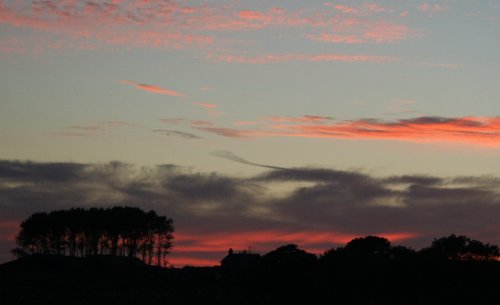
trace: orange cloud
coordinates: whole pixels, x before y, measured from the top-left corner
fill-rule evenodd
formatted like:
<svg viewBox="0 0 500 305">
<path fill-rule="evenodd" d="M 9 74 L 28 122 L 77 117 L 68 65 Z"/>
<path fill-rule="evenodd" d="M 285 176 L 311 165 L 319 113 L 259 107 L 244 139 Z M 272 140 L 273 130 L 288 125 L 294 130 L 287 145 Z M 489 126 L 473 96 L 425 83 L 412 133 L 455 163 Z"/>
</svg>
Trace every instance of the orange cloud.
<svg viewBox="0 0 500 305">
<path fill-rule="evenodd" d="M 498 148 L 500 147 L 500 117 L 470 117 L 454 118 L 432 117 L 418 117 L 418 118 L 388 121 L 370 119 L 351 121 L 344 121 L 327 124 L 313 124 L 309 121 L 302 122 L 295 120 L 295 124 L 288 124 L 274 125 L 266 129 L 255 129 L 251 130 L 222 128 L 202 128 L 202 130 L 224 136 L 241 138 L 246 137 L 260 137 L 267 136 L 341 139 L 354 139 L 393 140 L 424 143 L 446 142 L 461 143 Z"/>
<path fill-rule="evenodd" d="M 185 95 L 181 93 L 167 89 L 152 85 L 132 82 L 133 81 L 122 80 L 121 83 L 136 87 L 138 89 L 158 94 L 171 95 L 169 96 L 185 97 Z"/>
<path fill-rule="evenodd" d="M 477 117 L 451 118 L 433 117 L 420 117 L 418 118 L 395 121 L 362 120 L 347 122 L 343 122 L 327 125 L 276 126 L 277 129 L 283 129 L 288 130 L 288 135 L 302 137 L 335 138 L 371 139 L 388 140 L 396 140 L 416 142 L 442 142 L 440 141 L 474 144 L 475 145 L 498 147 L 500 146 L 500 117 L 485 118 Z"/>
</svg>

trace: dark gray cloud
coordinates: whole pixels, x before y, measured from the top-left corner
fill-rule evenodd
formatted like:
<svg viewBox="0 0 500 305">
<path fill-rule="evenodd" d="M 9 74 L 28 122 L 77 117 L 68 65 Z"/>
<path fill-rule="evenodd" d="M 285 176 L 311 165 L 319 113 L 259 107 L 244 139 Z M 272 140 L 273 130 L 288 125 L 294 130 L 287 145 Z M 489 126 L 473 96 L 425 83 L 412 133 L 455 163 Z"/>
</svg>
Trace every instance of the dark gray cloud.
<svg viewBox="0 0 500 305">
<path fill-rule="evenodd" d="M 251 177 L 234 177 L 215 172 L 203 173 L 171 164 L 143 167 L 117 162 L 98 164 L 66 163 L 45 163 L 10 161 L 0 161 L 0 224 L 20 221 L 34 212 L 84 206 L 132 205 L 147 209 L 153 209 L 174 219 L 179 233 L 188 232 L 196 235 L 269 230 L 283 232 L 333 232 L 351 235 L 360 235 L 390 233 L 410 233 L 416 236 L 404 242 L 417 248 L 428 244 L 433 238 L 453 233 L 469 235 L 485 242 L 500 243 L 498 234 L 500 209 L 500 179 L 492 176 L 474 177 L 441 177 L 414 175 L 379 177 L 357 171 L 344 171 L 332 169 L 307 167 L 285 168 L 251 162 L 228 152 L 219 152 L 213 154 L 243 164 L 265 168 L 267 172 Z M 0 251 L 6 252 L 13 244 L 12 240 L 2 240 Z M 316 246 L 326 248 L 333 245 L 322 239 Z M 177 242 L 182 245 L 182 238 Z"/>
<path fill-rule="evenodd" d="M 67 182 L 68 180 L 73 181 L 81 178 L 82 169 L 87 165 L 75 163 L 40 163 L 26 162 L 6 161 L 0 160 L 0 179 L 7 181 L 42 182 Z"/>
<path fill-rule="evenodd" d="M 418 175 L 404 175 L 402 176 L 393 176 L 385 178 L 382 181 L 389 184 L 405 184 L 426 185 L 434 185 L 439 184 L 444 180 L 441 178 L 428 176 Z"/>
</svg>

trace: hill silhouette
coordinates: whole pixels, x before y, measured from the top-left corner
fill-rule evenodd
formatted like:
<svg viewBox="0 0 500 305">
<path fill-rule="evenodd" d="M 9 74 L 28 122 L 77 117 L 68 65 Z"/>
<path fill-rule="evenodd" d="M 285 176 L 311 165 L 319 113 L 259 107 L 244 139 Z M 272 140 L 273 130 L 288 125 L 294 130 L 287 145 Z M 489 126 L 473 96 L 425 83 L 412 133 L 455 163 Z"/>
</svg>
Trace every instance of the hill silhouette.
<svg viewBox="0 0 500 305">
<path fill-rule="evenodd" d="M 214 267 L 163 268 L 149 265 L 137 258 L 124 256 L 96 255 L 77 257 L 38 254 L 27 256 L 0 266 L 0 304 L 223 304 L 261 305 L 268 304 L 317 304 L 362 305 L 377 304 L 396 305 L 463 304 L 498 305 L 500 300 L 500 264 L 498 260 L 498 247 L 478 242 L 463 236 L 450 235 L 433 241 L 431 246 L 420 251 L 398 246 L 392 246 L 387 239 L 374 236 L 356 238 L 344 246 L 329 250 L 319 257 L 307 252 L 292 244 L 280 247 L 264 255 L 229 249 L 220 266 Z"/>
</svg>

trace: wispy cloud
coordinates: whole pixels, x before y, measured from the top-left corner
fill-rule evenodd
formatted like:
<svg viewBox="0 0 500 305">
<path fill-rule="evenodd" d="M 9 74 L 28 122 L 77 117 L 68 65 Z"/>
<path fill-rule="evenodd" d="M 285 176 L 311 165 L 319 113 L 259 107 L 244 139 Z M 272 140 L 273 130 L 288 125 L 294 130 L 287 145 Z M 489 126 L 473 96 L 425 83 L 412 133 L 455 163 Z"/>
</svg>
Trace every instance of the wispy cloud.
<svg viewBox="0 0 500 305">
<path fill-rule="evenodd" d="M 198 127 L 198 129 L 207 132 L 215 134 L 221 136 L 233 138 L 245 138 L 258 135 L 258 133 L 254 131 L 247 131 L 233 128 L 215 127 Z"/>
<path fill-rule="evenodd" d="M 192 120 L 194 121 L 190 121 L 190 124 L 194 126 L 213 126 L 214 124 L 212 122 L 204 120 Z"/>
<path fill-rule="evenodd" d="M 418 8 L 419 10 L 425 12 L 431 12 L 436 13 L 442 11 L 446 9 L 446 8 L 447 7 L 440 4 L 438 4 L 423 3 L 418 6 Z"/>
<path fill-rule="evenodd" d="M 334 7 L 335 9 L 340 11 L 344 13 L 357 13 L 358 11 L 358 10 L 352 7 L 351 7 L 344 5 L 335 5 Z"/>
<path fill-rule="evenodd" d="M 271 169 L 276 170 L 291 170 L 286 168 L 269 165 L 261 164 L 253 162 L 251 162 L 243 158 L 238 156 L 231 152 L 226 150 L 222 151 L 218 151 L 212 152 L 212 155 L 221 158 L 229 160 L 235 162 L 247 165 L 254 166 Z"/>
<path fill-rule="evenodd" d="M 303 115 L 305 116 L 297 117 L 287 117 L 269 116 L 264 119 L 266 120 L 278 123 L 288 123 L 286 122 L 293 123 L 322 123 L 330 121 L 334 120 L 332 119 L 334 118 L 326 116 L 308 115 Z"/>
<path fill-rule="evenodd" d="M 206 103 L 194 102 L 191 104 L 198 106 L 210 109 L 214 109 L 217 108 L 217 105 L 212 103 Z"/>
<path fill-rule="evenodd" d="M 226 54 L 210 54 L 206 57 L 215 61 L 228 63 L 251 64 L 265 64 L 270 63 L 291 62 L 295 61 L 316 62 L 384 62 L 397 60 L 397 58 L 384 56 L 357 54 L 272 54 L 251 56 Z"/>
<path fill-rule="evenodd" d="M 121 80 L 120 82 L 124 84 L 129 85 L 141 90 L 153 93 L 180 97 L 184 97 L 187 96 L 183 94 L 175 91 L 163 88 L 153 85 L 140 83 L 136 83 L 131 81 L 125 80 Z"/>
<path fill-rule="evenodd" d="M 462 68 L 463 66 L 464 65 L 449 63 L 445 63 L 427 62 L 419 62 L 415 64 L 418 66 L 425 66 L 441 68 L 452 69 Z"/>
<path fill-rule="evenodd" d="M 76 125 L 66 127 L 64 131 L 53 133 L 55 135 L 70 136 L 75 137 L 92 136 L 104 134 L 109 131 L 118 129 L 123 128 L 130 127 L 134 128 L 139 126 L 132 123 L 124 121 L 119 121 L 115 120 L 113 121 L 95 121 L 88 124 Z"/>
<path fill-rule="evenodd" d="M 178 118 L 163 118 L 159 120 L 165 124 L 182 124 L 186 122 L 187 121 L 186 119 Z"/>
<path fill-rule="evenodd" d="M 406 113 L 418 113 L 412 108 L 416 103 L 416 101 L 409 99 L 398 99 L 389 104 L 387 108 L 388 108 L 389 113 L 388 114 L 394 115 L 398 115 Z"/>
<path fill-rule="evenodd" d="M 175 136 L 187 139 L 200 139 L 202 138 L 194 134 L 176 130 L 158 129 L 154 129 L 153 132 L 161 134 L 168 136 Z"/>
<path fill-rule="evenodd" d="M 211 92 L 216 90 L 215 89 L 209 86 L 203 86 L 199 88 L 199 90 L 207 92 Z"/>
<path fill-rule="evenodd" d="M 257 121 L 236 121 L 232 123 L 234 124 L 233 125 L 239 126 L 243 126 L 248 125 L 246 126 L 255 125 L 266 124 L 265 122 Z"/>
<path fill-rule="evenodd" d="M 262 13 L 263 12 L 248 10 L 244 10 L 239 12 L 239 17 L 242 19 L 252 20 L 263 21 L 268 21 L 272 20 L 273 17 L 271 15 Z"/>
</svg>

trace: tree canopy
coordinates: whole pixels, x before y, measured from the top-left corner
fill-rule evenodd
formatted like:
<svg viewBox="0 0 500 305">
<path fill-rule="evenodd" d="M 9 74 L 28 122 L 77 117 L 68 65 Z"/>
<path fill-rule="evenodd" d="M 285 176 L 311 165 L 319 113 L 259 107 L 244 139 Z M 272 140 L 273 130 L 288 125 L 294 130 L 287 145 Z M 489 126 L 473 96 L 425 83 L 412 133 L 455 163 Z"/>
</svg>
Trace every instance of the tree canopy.
<svg viewBox="0 0 500 305">
<path fill-rule="evenodd" d="M 18 247 L 11 252 L 19 257 L 32 254 L 46 254 L 76 256 L 103 255 L 137 257 L 141 258 L 146 264 L 166 265 L 166 257 L 173 245 L 173 236 L 174 228 L 172 219 L 157 215 L 155 211 L 146 212 L 138 208 L 130 207 L 113 207 L 111 208 L 73 208 L 69 210 L 60 210 L 47 213 L 43 212 L 33 214 L 21 223 L 19 233 L 16 238 Z"/>
<path fill-rule="evenodd" d="M 500 257 L 500 252 L 498 246 L 480 242 L 463 235 L 456 235 L 452 234 L 451 236 L 434 239 L 430 247 L 422 250 L 423 253 L 443 258 L 443 259 L 460 260 L 493 260 Z"/>
</svg>

